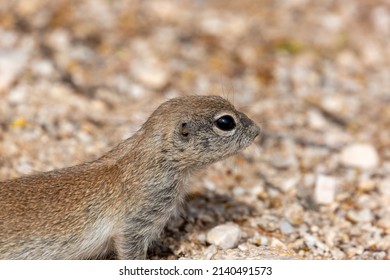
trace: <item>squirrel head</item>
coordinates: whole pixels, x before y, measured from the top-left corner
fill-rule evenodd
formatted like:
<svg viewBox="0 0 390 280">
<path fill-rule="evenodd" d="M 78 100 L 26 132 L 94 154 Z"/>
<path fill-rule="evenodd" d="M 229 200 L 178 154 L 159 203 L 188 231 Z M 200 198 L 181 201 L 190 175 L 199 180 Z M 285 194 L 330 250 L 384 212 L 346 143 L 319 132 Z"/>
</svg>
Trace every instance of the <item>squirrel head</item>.
<svg viewBox="0 0 390 280">
<path fill-rule="evenodd" d="M 214 96 L 186 96 L 172 99 L 160 105 L 149 118 L 142 128 L 144 137 L 153 142 L 153 146 L 159 148 L 166 160 L 171 162 L 175 165 L 182 168 L 200 167 L 217 161 L 234 154 L 251 144 L 256 137 L 260 134 L 260 128 L 250 119 L 243 113 L 236 110 L 233 105 L 222 97 Z"/>
</svg>

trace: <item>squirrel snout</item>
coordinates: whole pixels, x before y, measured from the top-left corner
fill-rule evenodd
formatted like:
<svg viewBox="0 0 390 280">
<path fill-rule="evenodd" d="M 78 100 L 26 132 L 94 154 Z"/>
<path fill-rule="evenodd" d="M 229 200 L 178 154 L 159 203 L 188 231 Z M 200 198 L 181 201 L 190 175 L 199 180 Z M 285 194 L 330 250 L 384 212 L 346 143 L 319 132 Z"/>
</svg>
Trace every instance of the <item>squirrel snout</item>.
<svg viewBox="0 0 390 280">
<path fill-rule="evenodd" d="M 261 130 L 260 126 L 259 126 L 243 113 L 240 112 L 239 114 L 240 120 L 242 124 L 245 128 L 253 130 L 253 131 L 255 134 L 255 136 L 257 136 L 261 134 Z"/>
</svg>

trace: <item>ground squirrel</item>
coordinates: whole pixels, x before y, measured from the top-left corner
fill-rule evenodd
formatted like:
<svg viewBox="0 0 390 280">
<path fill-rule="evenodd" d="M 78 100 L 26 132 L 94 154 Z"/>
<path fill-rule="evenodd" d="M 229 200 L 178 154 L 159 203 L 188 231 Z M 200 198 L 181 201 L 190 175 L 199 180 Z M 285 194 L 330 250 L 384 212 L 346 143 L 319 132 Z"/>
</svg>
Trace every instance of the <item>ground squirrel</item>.
<svg viewBox="0 0 390 280">
<path fill-rule="evenodd" d="M 0 259 L 85 259 L 98 258 L 111 251 L 115 252 L 118 259 L 144 259 L 150 243 L 156 239 L 162 231 L 168 220 L 176 211 L 186 191 L 186 182 L 192 172 L 231 155 L 248 146 L 260 132 L 259 127 L 244 114 L 238 111 L 225 99 L 215 96 L 189 96 L 171 99 L 159 106 L 135 134 L 98 159 L 94 161 L 71 167 L 0 182 Z"/>
</svg>

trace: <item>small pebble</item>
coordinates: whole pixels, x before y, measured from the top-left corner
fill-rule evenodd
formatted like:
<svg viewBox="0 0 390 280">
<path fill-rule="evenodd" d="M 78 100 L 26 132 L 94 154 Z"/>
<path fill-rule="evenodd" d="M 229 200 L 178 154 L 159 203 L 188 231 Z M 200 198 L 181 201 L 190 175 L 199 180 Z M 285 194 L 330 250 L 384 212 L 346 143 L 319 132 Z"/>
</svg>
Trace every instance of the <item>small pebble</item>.
<svg viewBox="0 0 390 280">
<path fill-rule="evenodd" d="M 337 260 L 341 260 L 345 259 L 346 255 L 344 252 L 337 248 L 336 248 L 331 251 L 332 259 Z"/>
<path fill-rule="evenodd" d="M 199 214 L 199 217 L 198 217 L 202 222 L 207 223 L 212 223 L 216 220 L 213 217 L 207 214 Z"/>
<path fill-rule="evenodd" d="M 208 260 L 212 259 L 212 257 L 216 254 L 218 250 L 216 246 L 215 245 L 211 245 L 205 249 L 204 254 L 204 259 Z"/>
<path fill-rule="evenodd" d="M 8 50 L 3 50 L 5 49 L 0 50 L 0 91 L 4 91 L 8 89 L 12 84 L 20 73 L 24 68 L 28 62 L 30 51 L 29 47 L 22 47 L 20 48 L 16 48 Z"/>
<path fill-rule="evenodd" d="M 284 193 L 285 192 L 289 192 L 291 190 L 296 189 L 297 186 L 299 182 L 299 178 L 297 177 L 291 177 L 293 178 L 289 178 L 283 181 L 280 186 Z"/>
<path fill-rule="evenodd" d="M 278 226 L 279 218 L 275 216 L 271 215 L 262 215 L 261 217 L 257 217 L 250 220 L 251 226 L 254 227 L 260 228 L 266 231 L 270 231 L 270 232 L 274 231 L 278 229 Z"/>
<path fill-rule="evenodd" d="M 324 205 L 330 204 L 334 202 L 335 194 L 337 186 L 337 181 L 334 177 L 330 176 L 323 175 L 319 175 L 317 178 L 315 186 L 314 197 L 315 201 L 319 204 L 326 204 Z"/>
<path fill-rule="evenodd" d="M 308 118 L 309 126 L 313 128 L 318 130 L 325 129 L 327 124 L 326 120 L 325 119 L 322 114 L 317 111 L 316 111 L 313 110 L 308 112 Z"/>
<path fill-rule="evenodd" d="M 286 218 L 290 223 L 294 225 L 301 225 L 304 219 L 304 212 L 303 208 L 300 204 L 294 203 L 296 204 L 293 204 L 286 209 L 284 214 Z"/>
<path fill-rule="evenodd" d="M 238 245 L 238 249 L 242 251 L 247 251 L 249 249 L 247 244 L 243 243 L 243 244 Z"/>
<path fill-rule="evenodd" d="M 304 240 L 306 244 L 314 254 L 318 255 L 322 255 L 326 253 L 325 252 L 329 251 L 329 250 L 328 246 L 317 238 L 316 236 L 308 234 L 304 234 Z"/>
<path fill-rule="evenodd" d="M 373 259 L 380 260 L 384 260 L 386 257 L 387 253 L 382 251 L 383 252 L 374 252 L 373 255 Z"/>
<path fill-rule="evenodd" d="M 271 240 L 270 247 L 275 247 L 279 249 L 285 249 L 287 248 L 285 244 L 278 239 L 274 237 Z"/>
<path fill-rule="evenodd" d="M 285 169 L 291 167 L 295 167 L 298 165 L 297 160 L 294 156 L 289 156 L 291 157 L 278 157 L 272 158 L 272 160 L 270 162 L 271 165 L 278 169 Z"/>
<path fill-rule="evenodd" d="M 390 248 L 390 235 L 387 235 L 385 236 L 379 240 L 378 240 L 376 244 L 376 248 L 379 250 L 389 250 Z"/>
<path fill-rule="evenodd" d="M 381 219 L 378 221 L 378 226 L 384 229 L 389 230 L 390 230 L 390 217 L 386 217 Z"/>
<path fill-rule="evenodd" d="M 197 238 L 200 243 L 205 244 L 206 242 L 206 234 L 202 233 L 198 235 Z"/>
<path fill-rule="evenodd" d="M 265 189 L 264 191 L 264 186 L 260 186 L 256 185 L 258 186 L 254 186 L 250 191 L 253 196 L 258 196 L 260 194 L 264 193 Z"/>
<path fill-rule="evenodd" d="M 358 187 L 359 189 L 360 190 L 365 192 L 369 192 L 374 190 L 376 185 L 374 181 L 372 180 L 365 180 L 361 182 Z"/>
<path fill-rule="evenodd" d="M 373 220 L 373 216 L 371 210 L 368 209 L 364 209 L 359 211 L 352 210 L 348 211 L 347 216 L 351 221 L 356 222 L 370 222 Z"/>
<path fill-rule="evenodd" d="M 160 89 L 164 87 L 169 81 L 169 74 L 166 69 L 161 64 L 156 61 L 151 59 L 141 61 L 135 61 L 131 66 L 132 73 L 136 79 L 140 81 L 144 85 L 153 89 Z"/>
<path fill-rule="evenodd" d="M 244 195 L 246 191 L 241 187 L 237 187 L 233 189 L 233 192 L 234 196 L 240 196 Z"/>
<path fill-rule="evenodd" d="M 288 235 L 294 232 L 294 229 L 292 225 L 287 221 L 284 220 L 280 222 L 279 225 L 280 230 L 283 235 Z"/>
<path fill-rule="evenodd" d="M 349 259 L 355 256 L 360 255 L 364 252 L 364 249 L 361 247 L 348 247 L 350 248 L 346 248 L 345 251 Z"/>
<path fill-rule="evenodd" d="M 269 241 L 267 236 L 261 235 L 259 233 L 255 233 L 254 236 L 248 241 L 257 246 L 263 246 L 268 245 Z"/>
<path fill-rule="evenodd" d="M 377 152 L 374 146 L 370 144 L 356 143 L 358 144 L 353 144 L 346 147 L 342 150 L 340 157 L 340 162 L 344 165 L 349 167 L 353 167 L 363 169 L 371 169 L 377 167 L 379 164 L 379 157 Z"/>
<path fill-rule="evenodd" d="M 319 231 L 319 227 L 315 225 L 314 225 L 310 227 L 311 232 L 315 233 Z"/>
<path fill-rule="evenodd" d="M 217 188 L 216 187 L 215 185 L 212 181 L 208 180 L 205 180 L 204 183 L 205 186 L 208 190 L 213 191 Z"/>
<path fill-rule="evenodd" d="M 240 229 L 237 225 L 232 223 L 227 223 L 229 224 L 219 225 L 210 230 L 207 234 L 207 242 L 214 245 L 218 246 L 223 249 L 229 249 L 237 247 L 237 246 L 242 234 Z"/>
<path fill-rule="evenodd" d="M 390 196 L 390 177 L 389 177 L 379 182 L 379 187 L 378 185 L 379 190 L 383 195 Z"/>
</svg>

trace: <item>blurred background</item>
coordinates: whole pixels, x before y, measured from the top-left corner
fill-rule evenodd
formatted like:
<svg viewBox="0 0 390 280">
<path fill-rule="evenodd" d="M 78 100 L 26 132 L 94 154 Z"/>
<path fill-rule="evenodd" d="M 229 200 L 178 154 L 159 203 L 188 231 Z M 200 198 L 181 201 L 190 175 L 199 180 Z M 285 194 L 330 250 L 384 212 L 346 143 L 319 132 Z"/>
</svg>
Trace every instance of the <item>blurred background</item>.
<svg viewBox="0 0 390 280">
<path fill-rule="evenodd" d="M 390 0 L 294 0 L 286 1 L 264 0 L 254 1 L 190 0 L 178 1 L 48 0 L 12 1 L 0 0 L 0 180 L 71 165 L 96 158 L 133 133 L 160 103 L 170 98 L 183 95 L 219 95 L 228 99 L 262 126 L 264 134 L 256 143 L 239 155 L 217 164 L 193 180 L 190 195 L 182 214 L 169 225 L 160 246 L 149 254 L 151 258 L 219 258 L 388 259 L 390 255 Z M 226 224 L 223 237 L 210 233 L 215 227 Z M 233 246 L 219 243 L 221 238 Z M 232 225 L 240 228 L 238 235 Z"/>
</svg>

